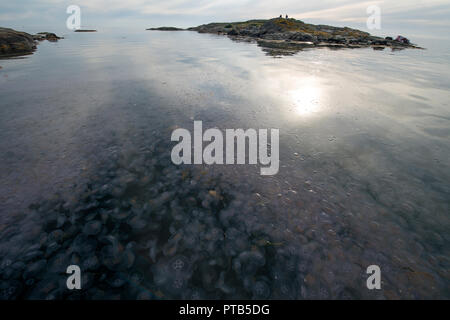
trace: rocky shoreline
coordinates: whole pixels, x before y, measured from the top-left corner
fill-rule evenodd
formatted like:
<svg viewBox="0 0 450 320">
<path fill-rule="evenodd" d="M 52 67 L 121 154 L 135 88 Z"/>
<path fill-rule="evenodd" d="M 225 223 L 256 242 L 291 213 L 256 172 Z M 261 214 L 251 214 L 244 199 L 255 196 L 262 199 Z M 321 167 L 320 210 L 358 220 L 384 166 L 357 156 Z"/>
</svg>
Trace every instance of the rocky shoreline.
<svg viewBox="0 0 450 320">
<path fill-rule="evenodd" d="M 342 48 L 365 48 L 370 47 L 376 50 L 382 50 L 389 47 L 393 50 L 400 50 L 408 48 L 417 49 L 424 49 L 409 42 L 409 40 L 400 36 L 398 38 L 388 37 L 385 38 L 374 36 L 366 32 L 346 27 L 336 27 L 325 25 L 318 25 L 310 24 L 294 19 L 276 18 L 267 20 L 250 20 L 245 22 L 225 23 L 212 23 L 186 29 L 170 28 L 164 26 L 164 30 L 173 31 L 185 30 L 222 35 L 226 35 L 235 40 L 257 42 L 260 47 L 282 53 L 296 52 L 308 48 L 317 48 L 326 47 L 335 49 Z M 146 30 L 162 30 L 162 28 L 152 28 Z"/>
<path fill-rule="evenodd" d="M 48 41 L 55 42 L 62 38 L 53 33 L 47 32 L 41 32 L 34 35 L 29 34 L 25 32 L 18 31 L 8 28 L 0 28 L 0 57 L 4 57 L 29 54 L 33 53 L 36 50 L 38 42 L 46 40 Z"/>
</svg>

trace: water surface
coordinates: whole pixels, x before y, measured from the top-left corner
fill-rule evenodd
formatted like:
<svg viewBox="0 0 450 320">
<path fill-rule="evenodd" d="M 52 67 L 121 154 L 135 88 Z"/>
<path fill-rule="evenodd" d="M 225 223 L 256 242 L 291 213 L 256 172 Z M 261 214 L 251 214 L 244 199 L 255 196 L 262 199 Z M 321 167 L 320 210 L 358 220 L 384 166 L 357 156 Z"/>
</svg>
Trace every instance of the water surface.
<svg viewBox="0 0 450 320">
<path fill-rule="evenodd" d="M 0 60 L 0 202 L 0 251 L 4 260 L 15 261 L 39 235 L 38 221 L 29 222 L 28 205 L 58 195 L 78 203 L 77 192 L 93 179 L 116 153 L 126 154 L 157 141 L 170 148 L 170 133 L 176 126 L 192 130 L 194 120 L 202 120 L 204 128 L 280 128 L 280 173 L 272 177 L 261 177 L 256 166 L 220 166 L 191 168 L 223 180 L 241 190 L 242 195 L 266 208 L 253 210 L 271 238 L 277 255 L 296 257 L 290 274 L 281 266 L 279 275 L 295 282 L 295 288 L 269 291 L 268 298 L 449 298 L 449 275 L 450 133 L 450 114 L 449 97 L 450 69 L 448 49 L 430 42 L 427 50 L 375 51 L 371 49 L 343 50 L 315 49 L 302 51 L 292 56 L 271 57 L 255 44 L 230 41 L 227 37 L 186 32 L 71 33 L 57 43 L 41 42 L 36 53 L 21 59 Z M 383 291 L 367 291 L 365 270 L 370 265 L 380 265 Z M 274 288 L 277 281 L 275 260 L 266 262 L 267 273 L 261 281 Z M 216 296 L 203 287 L 204 298 L 230 298 L 234 295 Z M 180 298 L 179 293 L 162 292 L 165 298 Z M 247 211 L 244 203 L 241 209 L 244 220 Z"/>
</svg>

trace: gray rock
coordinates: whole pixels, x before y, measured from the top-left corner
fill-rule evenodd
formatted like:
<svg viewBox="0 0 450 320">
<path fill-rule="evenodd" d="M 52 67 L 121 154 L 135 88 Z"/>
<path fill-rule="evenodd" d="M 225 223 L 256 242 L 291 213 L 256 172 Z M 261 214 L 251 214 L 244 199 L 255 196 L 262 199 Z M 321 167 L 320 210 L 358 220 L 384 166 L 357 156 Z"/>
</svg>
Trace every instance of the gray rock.
<svg viewBox="0 0 450 320">
<path fill-rule="evenodd" d="M 85 270 L 93 271 L 97 270 L 100 266 L 100 262 L 97 256 L 93 255 L 94 256 L 89 257 L 82 262 L 82 269 Z"/>
<path fill-rule="evenodd" d="M 94 220 L 95 221 L 90 221 L 86 223 L 83 229 L 83 233 L 89 236 L 91 236 L 99 234 L 102 229 L 102 224 L 100 221 Z"/>
<path fill-rule="evenodd" d="M 126 283 L 125 277 L 126 278 L 125 274 L 121 273 L 116 273 L 112 278 L 108 280 L 108 284 L 112 287 L 115 288 L 119 288 L 123 287 Z"/>
<path fill-rule="evenodd" d="M 100 254 L 102 264 L 106 267 L 111 270 L 117 270 L 122 260 L 122 255 L 120 251 L 117 246 L 109 245 L 102 247 Z"/>
<path fill-rule="evenodd" d="M 24 32 L 20 32 L 12 29 L 4 28 L 0 28 L 0 55 L 19 54 L 25 54 L 32 53 L 36 49 L 36 45 L 33 38 L 30 34 Z"/>
<path fill-rule="evenodd" d="M 235 29 L 233 29 L 231 30 L 227 33 L 229 36 L 235 36 L 239 35 L 239 32 Z"/>
<path fill-rule="evenodd" d="M 302 32 L 294 32 L 289 38 L 289 39 L 297 41 L 307 41 L 309 42 L 317 40 L 317 38 L 310 34 Z"/>
<path fill-rule="evenodd" d="M 20 294 L 22 291 L 23 287 L 20 281 L 15 280 L 12 280 L 8 281 L 0 281 L 0 300 L 13 300 L 17 298 Z"/>
<path fill-rule="evenodd" d="M 32 251 L 25 254 L 22 258 L 23 261 L 26 262 L 32 261 L 42 257 L 44 256 L 44 252 L 40 250 L 35 250 L 37 251 Z"/>
<path fill-rule="evenodd" d="M 61 247 L 61 245 L 56 242 L 51 242 L 53 243 L 48 244 L 45 254 L 46 257 L 49 257 L 59 250 Z"/>
<path fill-rule="evenodd" d="M 58 243 L 62 243 L 62 242 L 64 238 L 64 233 L 63 231 L 58 229 L 59 230 L 55 230 L 48 235 L 48 239 L 47 240 L 49 243 L 54 242 Z"/>
<path fill-rule="evenodd" d="M 43 36 L 46 40 L 51 41 L 57 41 L 61 38 L 56 35 L 56 34 L 48 32 L 40 32 L 36 35 L 41 36 Z"/>
<path fill-rule="evenodd" d="M 258 300 L 265 300 L 270 298 L 270 288 L 268 284 L 264 281 L 256 281 L 252 288 L 253 293 L 253 297 L 251 298 Z"/>
<path fill-rule="evenodd" d="M 47 260 L 43 259 L 33 263 L 27 267 L 23 275 L 24 280 L 28 279 L 33 278 L 37 276 L 42 272 L 43 272 L 45 268 L 47 265 Z"/>
<path fill-rule="evenodd" d="M 17 270 L 24 270 L 26 268 L 26 264 L 20 261 L 18 261 L 14 263 L 10 266 L 14 269 Z"/>
<path fill-rule="evenodd" d="M 68 256 L 64 253 L 59 253 L 54 257 L 49 260 L 47 270 L 48 271 L 52 273 L 61 274 L 66 272 L 67 267 L 71 264 L 68 260 Z"/>
</svg>

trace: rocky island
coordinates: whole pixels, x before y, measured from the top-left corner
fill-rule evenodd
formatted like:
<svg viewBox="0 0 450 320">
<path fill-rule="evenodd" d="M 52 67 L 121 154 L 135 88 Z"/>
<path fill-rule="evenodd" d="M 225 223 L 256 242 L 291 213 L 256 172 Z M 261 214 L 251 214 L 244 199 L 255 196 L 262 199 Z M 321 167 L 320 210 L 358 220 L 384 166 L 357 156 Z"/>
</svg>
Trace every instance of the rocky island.
<svg viewBox="0 0 450 320">
<path fill-rule="evenodd" d="M 160 27 L 156 28 L 149 28 L 145 30 L 158 31 L 185 31 L 186 29 L 179 28 L 173 27 Z"/>
<path fill-rule="evenodd" d="M 376 50 L 381 50 L 388 48 L 395 50 L 410 48 L 423 49 L 411 43 L 407 38 L 399 36 L 397 38 L 389 37 L 385 38 L 374 36 L 366 32 L 346 27 L 336 27 L 325 25 L 319 25 L 309 24 L 302 21 L 291 18 L 280 18 L 264 20 L 251 20 L 243 22 L 223 23 L 211 23 L 185 29 L 191 31 L 196 31 L 200 33 L 209 33 L 229 36 L 231 39 L 239 41 L 256 41 L 260 47 L 271 50 L 272 52 L 283 54 L 295 53 L 306 48 L 324 47 L 333 48 L 358 48 L 371 47 Z M 182 30 L 184 29 L 172 28 L 172 31 Z M 161 28 L 146 29 L 149 30 L 157 30 Z"/>
<path fill-rule="evenodd" d="M 41 32 L 35 35 L 32 35 L 25 32 L 22 32 L 7 28 L 0 28 L 0 57 L 5 56 L 13 56 L 18 55 L 31 54 L 36 48 L 38 41 L 42 41 L 47 40 L 53 42 L 57 41 L 62 38 L 55 35 L 57 34 L 46 32 Z"/>
</svg>

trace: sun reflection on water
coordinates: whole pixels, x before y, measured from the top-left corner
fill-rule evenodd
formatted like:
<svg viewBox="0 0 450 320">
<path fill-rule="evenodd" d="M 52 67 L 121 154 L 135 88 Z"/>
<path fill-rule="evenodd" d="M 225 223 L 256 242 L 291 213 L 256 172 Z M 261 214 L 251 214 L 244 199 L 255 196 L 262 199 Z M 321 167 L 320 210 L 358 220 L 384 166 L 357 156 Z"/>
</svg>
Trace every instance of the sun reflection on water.
<svg viewBox="0 0 450 320">
<path fill-rule="evenodd" d="M 310 80 L 308 81 L 302 81 L 296 89 L 289 91 L 289 98 L 294 107 L 293 111 L 298 115 L 305 116 L 319 111 L 320 107 L 321 89 L 316 80 Z"/>
</svg>

